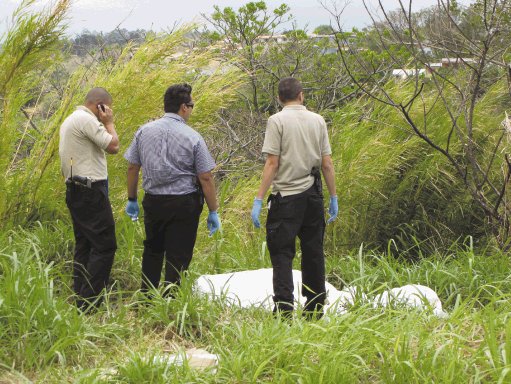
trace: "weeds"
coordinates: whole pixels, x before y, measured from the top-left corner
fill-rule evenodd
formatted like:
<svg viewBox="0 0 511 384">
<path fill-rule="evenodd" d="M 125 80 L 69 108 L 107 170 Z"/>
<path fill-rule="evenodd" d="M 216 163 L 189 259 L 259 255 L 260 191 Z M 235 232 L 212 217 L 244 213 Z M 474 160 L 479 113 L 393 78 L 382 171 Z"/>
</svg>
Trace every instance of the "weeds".
<svg viewBox="0 0 511 384">
<path fill-rule="evenodd" d="M 73 308 L 69 262 L 72 256 L 69 245 L 72 234 L 64 223 L 58 222 L 51 225 L 36 225 L 29 229 L 17 229 L 4 234 L 1 239 L 0 266 L 0 359 L 6 377 L 56 383 L 70 378 L 82 383 L 111 382 L 133 383 L 142 380 L 154 382 L 302 382 L 306 383 L 371 382 L 443 382 L 508 381 L 510 364 L 509 338 L 511 334 L 509 318 L 510 281 L 507 255 L 493 252 L 491 257 L 475 253 L 469 245 L 451 249 L 449 254 L 439 254 L 414 262 L 399 261 L 393 254 L 384 254 L 363 250 L 329 257 L 327 267 L 329 281 L 339 288 L 344 284 L 358 286 L 371 297 L 387 289 L 411 283 L 426 284 L 437 291 L 449 316 L 444 320 L 421 312 L 402 309 L 376 309 L 362 302 L 351 308 L 347 314 L 310 322 L 301 319 L 299 314 L 290 322 L 279 321 L 262 309 L 240 309 L 227 306 L 221 298 L 211 301 L 194 293 L 193 282 L 200 273 L 210 272 L 214 261 L 219 272 L 258 268 L 261 257 L 261 240 L 248 240 L 226 227 L 216 255 L 211 252 L 211 240 L 205 236 L 200 239 L 191 267 L 174 299 L 165 298 L 157 289 L 149 299 L 137 291 L 139 283 L 139 264 L 132 236 L 139 236 L 137 227 L 119 225 L 122 232 L 116 257 L 116 275 L 125 274 L 127 278 L 117 279 L 118 288 L 111 291 L 99 311 L 91 315 L 81 315 Z M 163 363 L 160 358 L 190 347 L 200 347 L 220 356 L 220 364 L 216 373 L 196 371 L 187 366 L 176 367 Z"/>
</svg>

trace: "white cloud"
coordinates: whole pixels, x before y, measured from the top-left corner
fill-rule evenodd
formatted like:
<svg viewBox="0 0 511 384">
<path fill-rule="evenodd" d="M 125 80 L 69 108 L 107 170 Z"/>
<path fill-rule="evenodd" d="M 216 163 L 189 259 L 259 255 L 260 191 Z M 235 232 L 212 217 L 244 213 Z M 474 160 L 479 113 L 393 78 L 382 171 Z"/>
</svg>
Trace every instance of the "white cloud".
<svg viewBox="0 0 511 384">
<path fill-rule="evenodd" d="M 95 10 L 115 9 L 119 9 L 134 8 L 143 3 L 143 1 L 131 0 L 110 0 L 106 1 L 102 0 L 76 0 L 71 4 L 77 8 L 90 10 L 97 9 Z"/>
<path fill-rule="evenodd" d="M 73 0 L 71 4 L 71 9 L 92 10 L 121 9 L 133 8 L 146 2 L 143 0 L 99 0 Z M 45 6 L 56 3 L 56 0 L 38 0 L 34 2 L 34 6 L 39 7 Z M 21 4 L 22 0 L 5 0 L 8 2 L 17 5 Z"/>
</svg>

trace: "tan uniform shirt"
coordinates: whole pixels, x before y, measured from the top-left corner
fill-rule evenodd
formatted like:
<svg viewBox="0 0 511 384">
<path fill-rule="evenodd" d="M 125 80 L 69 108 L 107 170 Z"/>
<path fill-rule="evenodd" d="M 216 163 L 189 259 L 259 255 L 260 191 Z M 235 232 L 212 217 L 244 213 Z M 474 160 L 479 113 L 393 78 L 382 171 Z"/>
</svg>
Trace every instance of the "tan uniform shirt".
<svg viewBox="0 0 511 384">
<path fill-rule="evenodd" d="M 107 179 L 107 164 L 104 150 L 108 147 L 112 139 L 112 135 L 108 133 L 105 127 L 89 109 L 83 106 L 78 106 L 76 110 L 62 123 L 60 130 L 60 136 L 59 151 L 61 162 L 61 169 L 62 173 L 67 180 L 71 175 L 71 158 L 72 160 L 72 174 L 92 178 L 94 181 Z"/>
<path fill-rule="evenodd" d="M 268 121 L 262 153 L 280 156 L 279 163 L 279 168 L 273 182 L 272 193 L 280 192 L 282 196 L 297 194 L 305 191 L 313 185 L 315 179 L 311 175 L 312 167 L 321 167 L 322 157 L 326 155 L 331 155 L 331 151 L 326 124 L 322 116 L 307 110 L 303 105 L 284 106 L 282 111 L 270 117 Z"/>
</svg>

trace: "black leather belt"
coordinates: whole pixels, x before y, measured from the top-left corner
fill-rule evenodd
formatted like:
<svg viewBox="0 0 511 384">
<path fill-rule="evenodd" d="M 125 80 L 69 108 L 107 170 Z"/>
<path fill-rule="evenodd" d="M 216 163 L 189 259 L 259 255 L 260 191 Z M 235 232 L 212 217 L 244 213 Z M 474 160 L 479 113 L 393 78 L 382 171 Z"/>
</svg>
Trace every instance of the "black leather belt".
<svg viewBox="0 0 511 384">
<path fill-rule="evenodd" d="M 83 188 L 90 189 L 97 189 L 102 187 L 106 187 L 108 181 L 104 180 L 100 180 L 96 181 L 90 183 L 90 188 L 89 187 L 88 185 L 68 179 L 67 181 L 66 179 L 66 185 L 71 186 L 77 186 Z"/>
</svg>

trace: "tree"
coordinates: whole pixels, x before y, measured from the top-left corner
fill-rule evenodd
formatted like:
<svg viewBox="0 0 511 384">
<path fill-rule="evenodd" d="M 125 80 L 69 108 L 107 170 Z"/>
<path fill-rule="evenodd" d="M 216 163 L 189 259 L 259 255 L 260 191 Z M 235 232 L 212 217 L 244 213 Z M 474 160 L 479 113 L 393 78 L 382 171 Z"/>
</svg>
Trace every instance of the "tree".
<svg viewBox="0 0 511 384">
<path fill-rule="evenodd" d="M 319 25 L 319 26 L 315 28 L 313 32 L 314 34 L 323 35 L 330 35 L 334 33 L 334 28 L 330 25 Z"/>
<path fill-rule="evenodd" d="M 211 24 L 217 32 L 216 38 L 223 41 L 228 58 L 242 58 L 237 64 L 249 77 L 252 95 L 251 104 L 256 111 L 260 110 L 259 82 L 258 78 L 261 72 L 260 57 L 264 53 L 265 45 L 262 39 L 266 36 L 266 41 L 270 41 L 279 26 L 291 19 L 288 5 L 282 4 L 271 12 L 264 1 L 250 2 L 240 7 L 236 13 L 230 6 L 223 9 L 215 5 L 214 12 L 211 16 L 203 15 Z"/>
<path fill-rule="evenodd" d="M 387 90 L 388 77 L 378 76 L 374 66 L 369 65 L 355 49 L 341 50 L 341 59 L 346 70 L 365 95 L 376 102 L 390 106 L 400 113 L 404 128 L 428 145 L 433 151 L 444 157 L 474 203 L 478 206 L 500 246 L 505 249 L 509 249 L 511 204 L 508 200 L 508 184 L 511 178 L 511 163 L 505 138 L 509 133 L 506 125 L 482 128 L 477 121 L 476 106 L 479 99 L 490 89 L 507 78 L 508 88 L 507 103 L 511 94 L 511 72 L 509 65 L 508 43 L 510 35 L 509 22 L 510 10 L 506 1 L 494 0 L 479 0 L 468 8 L 462 9 L 453 1 L 439 0 L 437 7 L 430 9 L 426 16 L 414 13 L 400 0 L 398 12 L 390 13 L 379 0 L 379 10 L 383 16 L 382 22 L 371 14 L 378 49 L 388 55 L 387 70 L 394 68 L 413 68 L 408 80 L 412 87 L 411 93 L 392 93 Z M 435 127 L 432 123 L 434 112 L 440 108 L 448 113 L 450 128 L 447 135 L 434 135 Z M 338 32 L 342 32 L 341 13 L 325 5 L 333 17 Z M 443 67 L 438 67 L 429 61 L 428 48 L 432 49 L 437 58 L 445 58 Z M 391 48 L 396 45 L 403 47 L 409 55 L 397 55 Z M 423 81 L 419 74 L 421 67 L 430 72 L 430 79 Z M 433 103 L 428 104 L 423 96 L 423 91 L 435 95 Z M 338 46 L 342 46 L 346 42 L 338 39 Z"/>
<path fill-rule="evenodd" d="M 217 140 L 217 146 L 226 149 L 221 152 L 229 154 L 221 161 L 224 168 L 231 162 L 237 161 L 237 167 L 253 168 L 253 159 L 261 158 L 260 149 L 263 138 L 266 114 L 276 112 L 281 108 L 276 97 L 278 84 L 281 78 L 291 76 L 299 78 L 304 86 L 307 106 L 317 111 L 337 106 L 355 94 L 351 81 L 336 59 L 337 47 L 329 36 L 312 36 L 292 23 L 290 29 L 280 32 L 285 23 L 294 21 L 287 5 L 283 4 L 273 10 L 269 10 L 264 1 L 247 3 L 236 11 L 229 7 L 222 9 L 215 5 L 212 16 L 204 16 L 214 28 L 203 33 L 202 40 L 209 44 L 216 43 L 223 54 L 224 60 L 238 66 L 248 77 L 248 91 L 241 94 L 243 102 L 234 107 L 222 112 L 221 121 L 215 128 L 220 134 Z M 241 165 L 247 158 L 249 162 Z"/>
<path fill-rule="evenodd" d="M 61 39 L 64 35 L 65 27 L 64 22 L 70 5 L 68 0 L 57 1 L 53 6 L 41 12 L 30 12 L 34 1 L 22 1 L 13 16 L 14 23 L 5 35 L 0 36 L 0 104 L 0 169 L 2 173 L 0 180 L 0 218 L 4 214 L 9 203 L 6 198 L 10 190 L 20 193 L 13 174 L 19 159 L 26 155 L 34 141 L 33 135 L 40 137 L 41 133 L 33 122 L 32 117 L 24 108 L 37 94 L 42 95 L 44 87 L 44 81 L 60 58 Z M 20 122 L 26 118 L 27 122 Z"/>
</svg>

